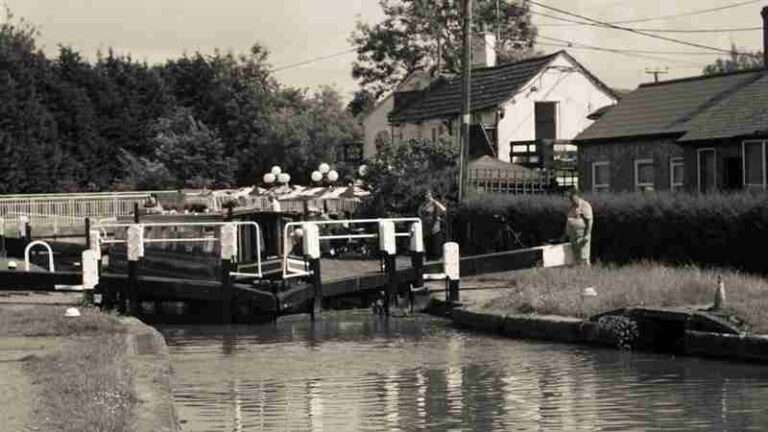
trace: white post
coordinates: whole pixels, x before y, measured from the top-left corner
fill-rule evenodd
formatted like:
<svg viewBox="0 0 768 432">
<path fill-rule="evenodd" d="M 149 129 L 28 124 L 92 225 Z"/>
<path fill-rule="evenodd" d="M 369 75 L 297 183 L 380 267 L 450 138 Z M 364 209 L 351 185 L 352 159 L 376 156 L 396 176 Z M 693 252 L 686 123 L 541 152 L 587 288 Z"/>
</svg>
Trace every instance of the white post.
<svg viewBox="0 0 768 432">
<path fill-rule="evenodd" d="M 133 224 L 128 227 L 127 234 L 127 253 L 129 261 L 137 261 L 144 256 L 144 245 L 143 236 L 144 232 L 142 224 Z"/>
<path fill-rule="evenodd" d="M 455 242 L 448 242 L 443 244 L 443 256 L 444 272 L 446 276 L 448 285 L 448 301 L 453 302 L 459 302 L 460 262 L 459 245 Z"/>
</svg>

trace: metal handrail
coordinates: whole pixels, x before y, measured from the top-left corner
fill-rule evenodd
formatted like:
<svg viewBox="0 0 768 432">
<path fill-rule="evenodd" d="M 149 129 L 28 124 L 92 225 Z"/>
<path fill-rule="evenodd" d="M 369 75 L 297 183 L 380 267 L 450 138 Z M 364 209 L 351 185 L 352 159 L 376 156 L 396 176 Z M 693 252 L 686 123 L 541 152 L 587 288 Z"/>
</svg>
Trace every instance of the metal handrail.
<svg viewBox="0 0 768 432">
<path fill-rule="evenodd" d="M 143 228 L 162 227 L 189 227 L 194 226 L 213 227 L 224 226 L 230 224 L 237 226 L 253 226 L 256 231 L 256 259 L 257 273 L 237 272 L 230 272 L 230 275 L 263 278 L 261 255 L 261 248 L 262 234 L 259 224 L 253 221 L 232 221 L 230 222 L 167 222 L 127 223 L 98 224 L 93 228 L 106 233 L 108 228 L 127 228 L 134 225 L 139 225 Z M 160 243 L 164 242 L 177 243 L 211 242 L 219 240 L 215 237 L 205 237 L 179 238 L 160 238 L 142 239 L 142 243 Z M 128 240 L 118 239 L 103 239 L 99 238 L 99 245 L 104 244 L 125 244 Z M 238 244 L 241 239 L 238 229 L 237 234 Z"/>
<path fill-rule="evenodd" d="M 308 276 L 312 273 L 306 271 L 290 273 L 288 265 L 290 259 L 288 253 L 288 234 L 289 228 L 296 227 L 300 227 L 306 224 L 314 224 L 319 226 L 330 225 L 379 225 L 381 222 L 388 221 L 395 223 L 421 223 L 421 219 L 417 217 L 408 217 L 404 218 L 389 218 L 367 219 L 335 220 L 306 221 L 300 222 L 290 222 L 285 225 L 283 231 L 283 257 L 282 262 L 283 279 L 288 279 L 298 277 Z M 378 234 L 341 234 L 335 235 L 317 236 L 320 241 L 326 240 L 343 239 L 372 238 L 379 238 Z M 405 233 L 395 233 L 395 237 L 411 237 L 412 231 Z M 306 260 L 293 260 L 302 262 L 306 269 Z"/>
</svg>

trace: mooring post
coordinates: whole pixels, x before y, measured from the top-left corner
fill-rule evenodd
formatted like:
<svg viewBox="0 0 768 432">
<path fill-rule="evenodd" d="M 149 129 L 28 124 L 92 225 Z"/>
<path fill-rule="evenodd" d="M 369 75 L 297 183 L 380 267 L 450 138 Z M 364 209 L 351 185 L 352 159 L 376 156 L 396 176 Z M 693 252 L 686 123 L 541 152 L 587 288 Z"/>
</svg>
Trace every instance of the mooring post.
<svg viewBox="0 0 768 432">
<path fill-rule="evenodd" d="M 394 222 L 385 220 L 379 222 L 379 245 L 380 251 L 384 258 L 385 262 L 385 267 L 387 274 L 387 285 L 385 291 L 385 299 L 384 303 L 385 313 L 388 317 L 390 314 L 390 306 L 392 302 L 396 301 L 398 280 L 397 282 L 396 255 L 396 234 Z"/>
<path fill-rule="evenodd" d="M 460 281 L 459 254 L 459 247 L 458 243 L 452 242 L 448 242 L 443 244 L 443 256 L 444 272 L 446 275 L 446 280 L 448 285 L 447 300 L 449 302 L 457 302 L 461 299 L 459 295 Z"/>
<path fill-rule="evenodd" d="M 412 224 L 411 229 L 410 246 L 411 258 L 411 262 L 414 274 L 414 280 L 409 290 L 409 304 L 411 312 L 413 312 L 414 300 L 414 289 L 420 289 L 424 287 L 424 252 L 423 231 L 421 221 L 417 221 Z"/>
<path fill-rule="evenodd" d="M 232 309 L 232 304 L 234 295 L 231 275 L 234 261 L 237 255 L 237 231 L 238 227 L 235 224 L 229 223 L 221 227 L 220 241 L 221 243 L 221 281 L 222 285 L 220 298 L 221 306 L 221 318 L 223 323 L 228 324 L 233 322 Z"/>
<path fill-rule="evenodd" d="M 305 258 L 309 263 L 310 277 L 313 289 L 312 299 L 309 305 L 309 311 L 311 319 L 314 320 L 318 314 L 322 311 L 323 292 L 320 261 L 321 255 L 319 233 L 319 227 L 313 223 L 305 223 L 302 225 L 303 231 L 303 247 Z"/>
</svg>

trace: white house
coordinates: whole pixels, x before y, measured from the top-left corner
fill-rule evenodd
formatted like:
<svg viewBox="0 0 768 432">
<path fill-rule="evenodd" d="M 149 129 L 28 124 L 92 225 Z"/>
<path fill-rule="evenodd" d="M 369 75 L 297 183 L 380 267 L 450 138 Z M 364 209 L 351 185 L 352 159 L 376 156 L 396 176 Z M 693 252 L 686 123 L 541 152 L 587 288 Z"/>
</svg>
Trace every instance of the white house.
<svg viewBox="0 0 768 432">
<path fill-rule="evenodd" d="M 488 154 L 503 161 L 536 163 L 553 151 L 571 149 L 570 141 L 594 121 L 587 118 L 590 113 L 617 102 L 616 94 L 565 51 L 498 66 L 491 65 L 495 60 L 486 50 L 473 58 L 489 62 L 489 66 L 474 68 L 472 72 L 471 93 L 472 122 L 470 151 L 475 157 Z M 375 145 L 368 143 L 368 137 L 385 133 L 395 143 L 419 139 L 436 140 L 440 138 L 458 139 L 462 104 L 462 76 L 451 78 L 437 78 L 428 85 L 405 91 L 399 89 L 381 102 L 365 121 L 366 137 L 365 158 L 375 153 Z M 388 123 L 383 122 L 383 112 L 388 112 Z"/>
</svg>

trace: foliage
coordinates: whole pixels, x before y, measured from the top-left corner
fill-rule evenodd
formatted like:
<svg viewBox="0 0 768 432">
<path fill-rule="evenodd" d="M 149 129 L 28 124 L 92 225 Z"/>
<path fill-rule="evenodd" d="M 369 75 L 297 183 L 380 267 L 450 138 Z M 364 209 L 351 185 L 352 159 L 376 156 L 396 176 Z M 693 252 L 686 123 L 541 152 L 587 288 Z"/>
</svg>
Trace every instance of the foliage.
<svg viewBox="0 0 768 432">
<path fill-rule="evenodd" d="M 271 165 L 282 165 L 297 181 L 307 176 L 320 160 L 333 162 L 336 148 L 343 143 L 360 139 L 361 131 L 352 114 L 346 110 L 337 91 L 325 87 L 314 93 L 280 86 L 271 74 L 267 50 L 256 43 L 246 54 L 215 52 L 211 54 L 195 53 L 154 66 L 134 61 L 130 55 L 117 54 L 111 49 L 99 54 L 95 63 L 89 63 L 72 47 L 60 46 L 57 58 L 47 58 L 36 46 L 37 28 L 7 12 L 8 17 L 0 26 L 0 147 L 0 193 L 93 191 L 120 188 L 254 184 Z"/>
<path fill-rule="evenodd" d="M 763 67 L 763 55 L 761 51 L 749 52 L 745 52 L 737 50 L 736 46 L 732 44 L 729 56 L 726 58 L 719 58 L 713 63 L 706 66 L 703 70 L 703 75 L 708 75 L 738 71 L 759 68 Z"/>
<path fill-rule="evenodd" d="M 463 19 L 461 2 L 456 0 L 379 0 L 385 17 L 382 22 L 372 25 L 360 21 L 349 39 L 357 49 L 358 56 L 352 71 L 353 77 L 359 80 L 361 87 L 378 97 L 398 84 L 409 74 L 418 70 L 426 70 L 439 66 L 440 72 L 460 73 L 462 61 Z M 531 22 L 528 3 L 522 2 L 497 2 L 493 0 L 476 0 L 473 5 L 473 31 L 478 32 L 486 27 L 497 31 L 500 37 L 496 45 L 497 56 L 500 63 L 506 63 L 528 55 L 532 49 L 536 32 Z M 500 8 L 497 16 L 497 4 Z"/>
<path fill-rule="evenodd" d="M 623 263 L 646 259 L 672 263 L 692 263 L 722 267 L 731 267 L 759 273 L 765 272 L 765 266 L 758 252 L 768 240 L 768 204 L 762 195 L 746 193 L 734 194 L 718 194 L 629 193 L 625 194 L 599 194 L 585 197 L 592 204 L 595 214 L 592 247 L 593 258 L 606 262 Z M 522 196 L 481 196 L 470 200 L 459 209 L 457 227 L 463 249 L 470 253 L 484 252 L 494 244 L 488 240 L 496 237 L 501 227 L 494 215 L 504 216 L 513 230 L 519 233 L 523 243 L 530 246 L 542 244 L 549 240 L 559 238 L 563 232 L 568 204 L 565 197 L 540 195 Z"/>
<path fill-rule="evenodd" d="M 383 147 L 372 160 L 367 161 L 369 169 L 366 179 L 369 185 L 371 193 L 361 211 L 381 217 L 387 215 L 414 215 L 422 203 L 427 190 L 431 190 L 437 199 L 450 205 L 456 201 L 459 151 L 457 143 L 441 140 L 436 143 L 429 141 L 413 141 L 406 144 Z"/>
</svg>

